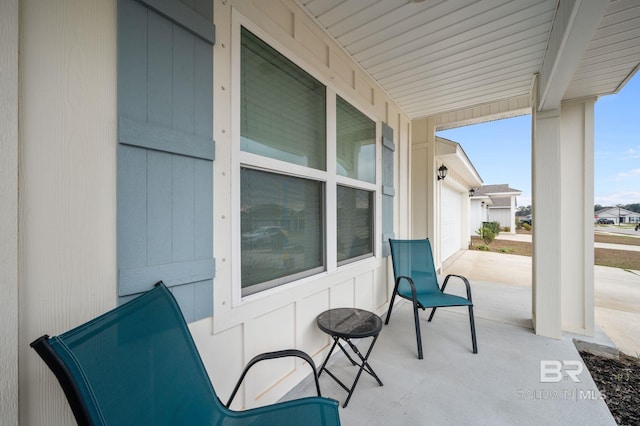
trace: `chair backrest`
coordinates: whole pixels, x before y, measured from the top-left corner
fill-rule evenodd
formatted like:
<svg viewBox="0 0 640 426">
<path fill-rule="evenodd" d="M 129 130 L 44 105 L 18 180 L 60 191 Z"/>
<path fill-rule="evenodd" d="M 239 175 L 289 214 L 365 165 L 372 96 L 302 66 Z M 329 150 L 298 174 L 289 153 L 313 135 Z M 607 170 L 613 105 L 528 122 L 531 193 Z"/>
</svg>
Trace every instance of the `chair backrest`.
<svg viewBox="0 0 640 426">
<path fill-rule="evenodd" d="M 401 276 L 406 276 L 411 278 L 419 292 L 440 292 L 430 243 L 428 239 L 412 240 L 401 240 L 389 239 L 390 243 L 395 280 Z M 411 293 L 408 282 L 402 279 L 398 289 L 400 293 Z"/>
<path fill-rule="evenodd" d="M 160 283 L 151 291 L 87 323 L 56 337 L 38 339 L 32 345 L 59 379 L 79 424 L 113 425 L 174 424 L 215 424 L 229 412 L 218 399 L 178 305 L 169 290 Z"/>
</svg>

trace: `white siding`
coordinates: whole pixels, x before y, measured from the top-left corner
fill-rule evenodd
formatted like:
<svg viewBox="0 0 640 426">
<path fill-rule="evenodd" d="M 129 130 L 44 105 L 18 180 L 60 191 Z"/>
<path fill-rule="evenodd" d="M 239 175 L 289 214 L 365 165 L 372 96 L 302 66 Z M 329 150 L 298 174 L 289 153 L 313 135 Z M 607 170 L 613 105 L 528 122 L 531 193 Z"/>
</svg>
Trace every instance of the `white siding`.
<svg viewBox="0 0 640 426">
<path fill-rule="evenodd" d="M 482 224 L 486 219 L 485 215 L 486 209 L 484 205 L 481 201 L 477 200 L 473 200 L 470 204 L 470 227 L 469 231 L 471 236 L 476 236 L 478 235 L 476 231 L 482 226 Z"/>
<path fill-rule="evenodd" d="M 463 198 L 463 194 L 443 183 L 442 189 L 441 226 L 441 261 L 443 262 L 449 257 L 458 251 L 463 248 L 462 241 L 463 219 Z"/>
<path fill-rule="evenodd" d="M 85 2 L 67 1 L 46 2 L 25 0 L 20 2 L 21 27 L 20 60 L 20 170 L 21 198 L 20 202 L 21 244 L 19 372 L 20 423 L 27 425 L 60 425 L 73 423 L 71 412 L 55 379 L 27 343 L 44 334 L 58 334 L 115 306 L 116 298 L 116 1 Z"/>
<path fill-rule="evenodd" d="M 377 257 L 340 267 L 329 261 L 327 273 L 312 277 L 242 299 L 238 295 L 237 253 L 238 227 L 233 220 L 238 191 L 237 138 L 239 86 L 235 71 L 239 64 L 239 30 L 241 23 L 328 87 L 328 92 L 334 92 L 377 121 L 385 121 L 393 128 L 396 147 L 396 162 L 395 233 L 399 236 L 409 228 L 409 216 L 399 202 L 408 203 L 409 120 L 389 98 L 338 48 L 331 43 L 322 30 L 318 29 L 293 1 L 225 5 L 215 2 L 216 45 L 214 49 L 214 138 L 217 144 L 214 185 L 214 227 L 215 231 L 214 252 L 218 260 L 214 288 L 214 322 L 210 330 L 201 321 L 196 329 L 192 324 L 199 346 L 229 333 L 234 336 L 234 346 L 226 347 L 227 355 L 210 354 L 220 361 L 206 363 L 218 392 L 227 396 L 234 384 L 232 380 L 218 380 L 221 376 L 230 379 L 238 376 L 242 365 L 257 353 L 282 347 L 296 347 L 307 352 L 320 362 L 328 350 L 329 339 L 315 327 L 315 316 L 329 308 L 343 306 L 355 306 L 381 313 L 386 309 L 390 285 L 386 258 Z M 260 372 L 248 381 L 240 398 L 234 405 L 250 407 L 276 401 L 289 389 L 308 374 L 309 370 L 297 362 L 283 362 L 271 367 L 268 372 Z M 376 254 L 380 251 L 380 211 L 378 207 L 376 218 Z M 329 223 L 328 245 L 335 240 L 335 232 Z M 230 372 L 226 359 L 243 361 L 231 364 L 236 371 Z"/>
<path fill-rule="evenodd" d="M 507 227 L 511 227 L 511 223 L 515 220 L 511 218 L 512 214 L 512 210 L 509 208 L 490 208 L 488 212 L 488 221 L 493 222 L 499 222 L 501 228 Z M 511 230 L 513 231 L 514 229 L 512 226 Z"/>
<path fill-rule="evenodd" d="M 0 356 L 0 370 L 2 374 L 0 381 L 0 412 L 2 416 L 1 424 L 18 424 L 18 317 L 18 280 L 19 270 L 18 255 L 19 251 L 18 242 L 18 84 L 19 4 L 18 0 L 0 2 L 0 71 L 0 155 L 0 219 L 0 283 L 2 294 L 0 301 Z"/>
<path fill-rule="evenodd" d="M 22 185 L 21 232 L 20 331 L 20 423 L 32 425 L 60 425 L 73 423 L 71 413 L 56 380 L 27 344 L 44 333 L 58 334 L 116 306 L 116 26 L 116 0 L 81 3 L 63 0 L 51 4 L 26 0 L 21 3 L 21 151 L 20 176 Z M 214 137 L 217 146 L 214 182 L 214 253 L 217 260 L 214 288 L 214 317 L 189 324 L 218 394 L 223 400 L 228 396 L 244 364 L 257 353 L 285 346 L 301 348 L 320 361 L 328 349 L 328 337 L 315 328 L 315 315 L 332 306 L 358 306 L 382 313 L 386 308 L 390 284 L 387 258 L 376 257 L 339 268 L 234 304 L 231 294 L 239 284 L 234 275 L 234 219 L 231 206 L 236 196 L 238 171 L 232 157 L 234 115 L 238 94 L 234 89 L 233 61 L 239 60 L 232 17 L 237 12 L 288 56 L 345 99 L 374 118 L 393 126 L 396 157 L 395 233 L 402 238 L 410 231 L 409 198 L 409 118 L 301 11 L 293 0 L 278 2 L 238 2 L 215 2 L 216 44 L 214 48 Z M 273 402 L 310 373 L 299 361 L 277 363 L 268 371 L 259 371 L 246 384 L 234 406 L 249 407 Z M 380 252 L 380 232 L 376 232 L 376 253 Z M 375 219 L 379 229 L 379 208 Z"/>
</svg>

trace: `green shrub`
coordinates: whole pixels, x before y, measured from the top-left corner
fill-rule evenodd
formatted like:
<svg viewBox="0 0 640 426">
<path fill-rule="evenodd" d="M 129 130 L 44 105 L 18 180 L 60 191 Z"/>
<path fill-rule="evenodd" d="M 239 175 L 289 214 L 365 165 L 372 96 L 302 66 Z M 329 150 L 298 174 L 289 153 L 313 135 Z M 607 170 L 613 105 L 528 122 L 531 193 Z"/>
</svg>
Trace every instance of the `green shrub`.
<svg viewBox="0 0 640 426">
<path fill-rule="evenodd" d="M 481 251 L 488 251 L 490 250 L 488 246 L 482 245 L 478 246 L 477 245 L 477 249 Z"/>
<path fill-rule="evenodd" d="M 496 236 L 495 232 L 492 230 L 488 228 L 484 228 L 483 230 L 482 237 L 483 240 L 486 245 L 490 245 L 494 240 Z"/>
<path fill-rule="evenodd" d="M 522 226 L 525 230 L 530 231 L 531 229 L 531 225 L 527 224 L 528 223 L 523 223 Z"/>
<path fill-rule="evenodd" d="M 487 228 L 493 231 L 495 236 L 496 236 L 499 234 L 500 230 L 500 223 L 498 222 L 492 221 L 494 222 L 483 222 L 482 226 L 483 228 Z"/>
<path fill-rule="evenodd" d="M 496 222 L 483 222 L 483 226 L 476 231 L 477 234 L 480 235 L 486 245 L 490 245 L 498 234 L 498 230 L 497 226 L 500 225 Z"/>
<path fill-rule="evenodd" d="M 507 247 L 499 249 L 500 254 L 501 253 L 513 253 L 516 251 L 512 248 Z"/>
<path fill-rule="evenodd" d="M 507 226 L 503 228 L 504 232 L 508 232 L 507 233 L 511 231 L 511 228 L 508 226 Z"/>
</svg>

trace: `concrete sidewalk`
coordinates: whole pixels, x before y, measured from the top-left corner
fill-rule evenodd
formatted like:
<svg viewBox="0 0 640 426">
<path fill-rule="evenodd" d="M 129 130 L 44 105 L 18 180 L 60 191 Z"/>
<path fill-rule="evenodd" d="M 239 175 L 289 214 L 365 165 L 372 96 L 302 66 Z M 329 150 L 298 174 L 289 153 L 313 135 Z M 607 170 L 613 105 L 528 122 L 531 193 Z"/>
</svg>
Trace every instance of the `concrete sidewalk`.
<svg viewBox="0 0 640 426">
<path fill-rule="evenodd" d="M 618 250 L 633 251 L 640 251 L 640 246 L 634 245 L 627 245 L 595 242 L 593 247 L 599 248 L 614 249 Z M 525 242 L 532 242 L 532 238 L 531 234 L 512 234 L 501 232 L 495 239 L 502 240 L 507 240 Z M 628 237 L 640 238 L 640 235 L 631 235 L 623 234 Z M 614 233 L 608 232 L 603 232 L 599 231 L 598 233 L 604 234 L 617 235 Z"/>
</svg>

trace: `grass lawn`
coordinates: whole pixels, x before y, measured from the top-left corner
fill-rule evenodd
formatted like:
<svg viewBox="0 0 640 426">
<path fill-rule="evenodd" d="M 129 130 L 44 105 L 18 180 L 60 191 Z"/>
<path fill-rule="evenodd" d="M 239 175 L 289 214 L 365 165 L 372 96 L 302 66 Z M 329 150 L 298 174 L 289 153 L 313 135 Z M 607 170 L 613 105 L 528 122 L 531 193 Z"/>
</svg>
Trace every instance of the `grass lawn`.
<svg viewBox="0 0 640 426">
<path fill-rule="evenodd" d="M 613 267 L 632 270 L 640 270 L 640 252 L 608 249 L 600 248 L 595 248 L 594 259 L 596 265 Z M 488 247 L 490 252 L 499 252 L 518 255 L 531 256 L 532 252 L 531 243 L 505 240 L 494 240 Z M 595 242 L 640 246 L 640 238 L 612 235 L 595 234 Z M 477 249 L 485 244 L 480 237 L 472 237 L 473 248 Z"/>
</svg>

